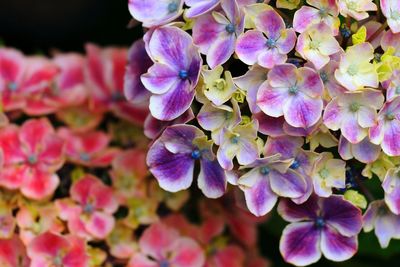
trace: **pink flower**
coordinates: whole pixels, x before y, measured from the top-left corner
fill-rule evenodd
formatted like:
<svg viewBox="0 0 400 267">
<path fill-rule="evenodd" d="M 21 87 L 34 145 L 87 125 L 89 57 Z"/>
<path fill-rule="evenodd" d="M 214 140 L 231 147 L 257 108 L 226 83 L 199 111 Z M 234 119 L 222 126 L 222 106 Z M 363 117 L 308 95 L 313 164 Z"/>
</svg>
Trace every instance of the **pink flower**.
<svg viewBox="0 0 400 267">
<path fill-rule="evenodd" d="M 267 9 L 259 14 L 255 19 L 256 30 L 250 30 L 239 36 L 236 46 L 236 53 L 240 60 L 249 65 L 252 65 L 256 63 L 266 68 L 271 68 L 276 65 L 284 63 L 287 59 L 287 55 L 294 47 L 296 40 L 296 36 L 293 29 L 286 29 L 284 21 L 274 9 Z"/>
<path fill-rule="evenodd" d="M 261 85 L 257 95 L 257 103 L 261 110 L 266 114 L 273 117 L 279 117 L 283 115 L 287 123 L 294 127 L 298 127 L 307 128 L 317 123 L 321 116 L 323 105 L 322 97 L 323 89 L 323 84 L 321 79 L 317 73 L 312 69 L 305 67 L 297 69 L 293 64 L 283 64 L 274 67 L 268 74 L 268 80 Z"/>
<path fill-rule="evenodd" d="M 0 262 L 2 267 L 25 267 L 32 266 L 28 257 L 27 258 L 26 249 L 24 245 L 16 234 L 11 237 L 12 238 L 6 239 L 0 239 Z"/>
<path fill-rule="evenodd" d="M 54 130 L 50 123 L 47 119 L 27 120 L 20 128 L 14 125 L 8 126 L 0 130 L 0 147 L 2 147 L 4 158 L 4 166 L 0 173 L 0 185 L 10 189 L 20 189 L 25 196 L 34 199 L 42 199 L 53 194 L 59 183 L 59 176 L 54 172 L 61 167 L 64 161 L 64 141 L 56 135 Z"/>
<path fill-rule="evenodd" d="M 86 251 L 86 245 L 84 240 L 72 235 L 64 236 L 48 232 L 46 232 L 33 239 L 31 243 L 28 246 L 28 254 L 32 261 L 29 267 L 50 267 L 54 266 L 73 267 L 89 267 L 89 258 Z"/>
<path fill-rule="evenodd" d="M 155 223 L 145 230 L 139 241 L 139 245 L 141 252 L 134 255 L 130 260 L 127 266 L 130 267 L 156 267 L 158 266 L 163 267 L 167 266 L 172 267 L 202 267 L 205 261 L 204 253 L 199 245 L 191 238 L 180 236 L 177 231 L 161 223 Z"/>
<path fill-rule="evenodd" d="M 58 135 L 64 140 L 66 144 L 65 151 L 67 156 L 70 161 L 81 165 L 93 167 L 104 167 L 110 165 L 112 161 L 118 152 L 117 148 L 108 147 L 110 141 L 110 137 L 106 133 L 98 131 L 93 131 L 82 133 L 75 133 L 67 128 L 60 128 L 58 131 Z"/>
<path fill-rule="evenodd" d="M 112 214 L 118 209 L 118 203 L 111 187 L 105 185 L 96 177 L 88 174 L 83 177 L 73 184 L 70 190 L 71 199 L 65 199 L 57 200 L 56 203 L 60 213 L 59 215 L 61 219 L 68 221 L 68 227 L 71 232 L 79 236 L 89 239 L 95 238 L 98 239 L 104 239 L 112 230 L 115 223 L 115 219 Z"/>
<path fill-rule="evenodd" d="M 375 11 L 377 10 L 377 6 L 371 1 L 373 0 L 339 0 L 340 14 L 344 16 L 345 17 L 349 16 L 359 21 L 369 17 L 369 15 L 366 11 Z"/>
</svg>

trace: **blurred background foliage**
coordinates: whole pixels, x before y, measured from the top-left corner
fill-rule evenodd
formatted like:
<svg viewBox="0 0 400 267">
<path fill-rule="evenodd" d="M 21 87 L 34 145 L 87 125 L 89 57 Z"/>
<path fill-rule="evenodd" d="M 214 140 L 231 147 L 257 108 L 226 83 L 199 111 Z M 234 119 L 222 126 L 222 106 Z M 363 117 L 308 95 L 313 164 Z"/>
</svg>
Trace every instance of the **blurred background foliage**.
<svg viewBox="0 0 400 267">
<path fill-rule="evenodd" d="M 48 55 L 57 50 L 65 52 L 73 51 L 84 52 L 84 43 L 91 42 L 104 46 L 112 45 L 123 46 L 128 46 L 143 35 L 143 29 L 139 26 L 127 28 L 131 18 L 127 6 L 127 0 L 0 0 L 0 39 L 2 44 L 22 50 L 25 54 L 44 54 Z M 347 262 L 339 263 L 331 262 L 324 259 L 311 266 L 319 266 L 328 267 L 332 266 L 355 267 L 398 266 L 400 258 L 400 240 L 392 240 L 388 249 L 381 249 L 375 236 L 372 232 L 367 234 L 361 233 L 359 237 L 359 250 L 357 255 Z M 277 215 L 275 210 L 266 224 L 260 226 L 259 242 L 262 253 L 270 259 L 272 266 L 291 266 L 283 261 L 279 253 L 279 238 L 286 223 Z M 363 181 L 376 198 L 383 198 L 378 177 Z"/>
</svg>

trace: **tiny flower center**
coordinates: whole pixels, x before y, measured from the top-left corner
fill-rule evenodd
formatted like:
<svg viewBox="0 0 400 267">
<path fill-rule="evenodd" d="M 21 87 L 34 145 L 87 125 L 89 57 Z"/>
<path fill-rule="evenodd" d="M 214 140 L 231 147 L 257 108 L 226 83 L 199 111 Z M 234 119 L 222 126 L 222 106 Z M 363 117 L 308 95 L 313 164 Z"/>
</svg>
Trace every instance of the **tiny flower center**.
<svg viewBox="0 0 400 267">
<path fill-rule="evenodd" d="M 320 17 L 323 18 L 327 16 L 328 14 L 327 10 L 325 8 L 321 8 L 318 13 L 319 13 Z"/>
<path fill-rule="evenodd" d="M 36 164 L 38 159 L 37 160 L 37 156 L 32 154 L 33 155 L 29 155 L 28 158 L 28 162 L 31 164 Z"/>
<path fill-rule="evenodd" d="M 233 113 L 228 111 L 226 111 L 225 114 L 225 119 L 228 120 L 232 119 L 233 115 Z"/>
<path fill-rule="evenodd" d="M 397 117 L 393 114 L 391 113 L 387 113 L 389 114 L 386 114 L 386 120 L 389 120 L 390 121 L 395 119 Z"/>
<path fill-rule="evenodd" d="M 237 136 L 235 136 L 230 139 L 230 140 L 232 144 L 238 144 L 239 142 L 239 137 Z"/>
<path fill-rule="evenodd" d="M 355 10 L 357 9 L 358 5 L 356 1 L 348 1 L 347 4 L 348 9 Z"/>
<path fill-rule="evenodd" d="M 276 46 L 276 40 L 269 38 L 268 40 L 267 38 L 266 45 L 269 49 L 275 48 Z"/>
<path fill-rule="evenodd" d="M 183 80 L 187 79 L 188 77 L 188 72 L 185 70 L 180 70 L 179 73 L 179 77 Z"/>
<path fill-rule="evenodd" d="M 118 102 L 124 100 L 125 100 L 125 98 L 123 94 L 118 91 L 116 91 L 112 93 L 111 98 L 113 102 Z"/>
<path fill-rule="evenodd" d="M 289 89 L 289 94 L 294 95 L 296 95 L 298 93 L 298 89 L 297 85 L 292 85 L 294 86 L 290 86 Z"/>
<path fill-rule="evenodd" d="M 225 30 L 229 33 L 231 34 L 235 32 L 235 25 L 231 23 L 230 22 L 227 26 L 226 24 Z"/>
<path fill-rule="evenodd" d="M 196 160 L 199 159 L 200 159 L 201 155 L 201 153 L 199 149 L 196 149 L 192 151 L 191 155 L 192 159 Z"/>
<path fill-rule="evenodd" d="M 214 81 L 214 85 L 213 87 L 218 90 L 221 91 L 223 91 L 224 90 L 226 86 L 226 82 L 225 80 L 220 78 L 221 79 L 218 79 Z"/>
<path fill-rule="evenodd" d="M 359 110 L 360 106 L 360 104 L 356 102 L 353 103 L 352 102 L 349 108 L 351 112 L 357 112 Z"/>
<path fill-rule="evenodd" d="M 18 87 L 16 83 L 14 82 L 10 82 L 7 84 L 7 88 L 11 91 L 16 91 Z"/>
<path fill-rule="evenodd" d="M 322 179 L 326 179 L 329 175 L 329 171 L 325 168 L 324 168 L 320 170 L 319 173 L 319 174 Z"/>
<path fill-rule="evenodd" d="M 170 265 L 168 261 L 164 260 L 159 263 L 159 267 L 169 267 Z"/>
<path fill-rule="evenodd" d="M 395 92 L 396 94 L 400 94 L 400 85 L 396 87 Z"/>
<path fill-rule="evenodd" d="M 81 152 L 79 156 L 82 161 L 89 161 L 90 159 L 90 155 L 84 152 Z"/>
<path fill-rule="evenodd" d="M 319 48 L 320 44 L 320 42 L 315 40 L 313 40 L 309 43 L 309 47 L 311 50 L 315 50 Z"/>
<path fill-rule="evenodd" d="M 323 228 L 325 225 L 325 220 L 321 217 L 317 217 L 315 220 L 315 226 L 319 229 Z"/>
<path fill-rule="evenodd" d="M 270 169 L 266 166 L 265 166 L 260 169 L 260 173 L 263 175 L 268 175 L 270 171 Z"/>
<path fill-rule="evenodd" d="M 296 158 L 290 166 L 291 169 L 298 169 L 300 165 L 300 164 Z"/>
<path fill-rule="evenodd" d="M 329 81 L 328 74 L 326 72 L 322 71 L 320 73 L 320 77 L 324 84 L 328 82 Z"/>
<path fill-rule="evenodd" d="M 63 265 L 61 256 L 57 255 L 53 260 L 53 264 L 57 267 L 61 267 Z"/>
<path fill-rule="evenodd" d="M 176 2 L 171 2 L 170 4 L 169 2 L 167 9 L 168 7 L 168 12 L 171 13 L 176 12 L 178 9 L 178 3 Z"/>
<path fill-rule="evenodd" d="M 91 214 L 94 210 L 94 206 L 90 203 L 88 203 L 84 206 L 83 211 L 83 212 L 87 214 Z"/>
<path fill-rule="evenodd" d="M 357 74 L 358 73 L 358 69 L 356 65 L 354 64 L 353 64 L 349 66 L 347 72 L 350 76 L 353 76 Z"/>
<path fill-rule="evenodd" d="M 396 11 L 393 11 L 392 9 L 391 13 L 390 18 L 394 20 L 400 20 L 400 12 Z"/>
</svg>

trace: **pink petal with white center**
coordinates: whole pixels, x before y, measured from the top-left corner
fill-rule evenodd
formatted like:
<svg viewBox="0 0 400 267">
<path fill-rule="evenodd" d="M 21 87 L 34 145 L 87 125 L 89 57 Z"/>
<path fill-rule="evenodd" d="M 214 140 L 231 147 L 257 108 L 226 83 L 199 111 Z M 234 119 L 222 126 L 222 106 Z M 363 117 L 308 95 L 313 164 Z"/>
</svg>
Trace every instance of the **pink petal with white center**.
<svg viewBox="0 0 400 267">
<path fill-rule="evenodd" d="M 214 18 L 211 14 L 206 14 L 201 16 L 195 20 L 192 31 L 193 41 L 195 45 L 199 46 L 200 52 L 203 54 L 207 54 L 211 44 L 215 42 L 220 34 L 222 34 L 225 30 L 225 25 L 217 23 Z"/>
<path fill-rule="evenodd" d="M 308 27 L 309 25 L 314 24 L 320 21 L 320 19 L 318 13 L 320 11 L 312 7 L 306 6 L 302 6 L 300 9 L 295 12 L 293 20 L 293 27 L 295 31 L 301 33 L 305 31 Z"/>
<path fill-rule="evenodd" d="M 236 53 L 240 60 L 249 65 L 253 65 L 258 61 L 258 57 L 261 52 L 266 48 L 265 44 L 266 40 L 262 32 L 254 30 L 250 30 L 239 36 L 236 45 Z"/>
<path fill-rule="evenodd" d="M 85 223 L 85 227 L 88 232 L 94 237 L 98 239 L 103 239 L 107 237 L 111 232 L 114 227 L 115 223 L 115 219 L 112 215 L 104 213 L 104 212 L 95 211 L 94 213 L 90 215 L 89 220 Z"/>
<path fill-rule="evenodd" d="M 276 41 L 276 45 L 278 49 L 278 51 L 282 54 L 287 54 L 295 47 L 296 39 L 296 34 L 294 30 L 290 28 L 291 29 L 286 29 L 279 39 Z"/>
<path fill-rule="evenodd" d="M 274 40 L 276 40 L 280 37 L 281 33 L 281 31 L 285 29 L 285 24 L 283 20 L 277 12 L 273 9 L 268 9 L 264 11 L 263 11 L 256 17 L 255 22 L 256 28 L 260 31 L 264 32 L 268 38 L 270 38 Z"/>
<path fill-rule="evenodd" d="M 289 87 L 292 85 L 296 84 L 297 78 L 296 71 L 297 73 L 297 68 L 292 64 L 281 64 L 283 65 L 275 66 L 268 74 L 268 83 L 273 87 Z"/>
<path fill-rule="evenodd" d="M 11 238 L 7 239 L 0 239 L 0 262 L 6 266 L 3 267 L 12 267 L 16 266 L 21 267 L 25 267 L 32 266 L 32 261 L 27 257 L 26 249 L 24 245 L 21 241 L 17 234 L 14 234 Z"/>
<path fill-rule="evenodd" d="M 22 194 L 29 198 L 33 199 L 38 200 L 46 198 L 50 196 L 54 193 L 60 182 L 59 178 L 57 174 L 49 173 L 41 171 L 35 169 L 31 169 L 25 173 L 24 181 L 21 186 L 21 190 Z"/>
<path fill-rule="evenodd" d="M 314 69 L 306 67 L 302 67 L 297 70 L 298 72 L 298 81 L 297 85 L 301 91 L 310 97 L 316 98 L 322 96 L 324 87 L 323 83 L 319 75 Z"/>
<path fill-rule="evenodd" d="M 383 150 L 387 155 L 392 156 L 400 156 L 400 142 L 398 142 L 398 141 L 400 137 L 400 121 L 398 120 L 392 120 L 394 121 L 387 122 L 385 123 L 384 128 L 384 133 L 382 143 L 381 145 Z"/>
<path fill-rule="evenodd" d="M 287 55 L 285 54 L 281 54 L 277 48 L 273 48 L 271 49 L 265 50 L 261 52 L 258 56 L 258 63 L 263 67 L 270 69 L 274 67 L 275 65 L 284 64 L 287 59 Z"/>
<path fill-rule="evenodd" d="M 321 250 L 324 256 L 328 259 L 334 261 L 344 261 L 352 257 L 356 253 L 358 246 L 357 236 L 346 237 L 342 235 L 330 226 L 327 226 L 322 230 L 321 235 Z"/>
<path fill-rule="evenodd" d="M 260 109 L 266 114 L 273 117 L 279 117 L 283 115 L 283 110 L 282 105 L 287 101 L 288 95 L 288 91 L 284 88 L 275 88 L 271 86 L 268 82 L 264 82 L 260 87 L 257 96 L 257 104 Z"/>
<path fill-rule="evenodd" d="M 283 111 L 286 122 L 292 126 L 297 127 L 308 128 L 317 123 L 321 117 L 323 108 L 323 103 L 322 99 L 314 99 L 298 91 L 297 95 L 290 97 L 283 106 Z"/>
<path fill-rule="evenodd" d="M 28 153 L 36 153 L 41 145 L 41 144 L 46 137 L 51 134 L 54 134 L 54 130 L 50 122 L 46 119 L 31 119 L 24 123 L 21 127 L 19 134 L 20 139 L 23 145 L 27 146 Z"/>
<path fill-rule="evenodd" d="M 377 123 L 377 124 L 370 128 L 369 131 L 369 137 L 372 143 L 375 144 L 379 145 L 383 141 L 384 135 L 384 127 L 383 123 Z"/>
<path fill-rule="evenodd" d="M 170 262 L 173 266 L 180 267 L 192 266 L 195 267 L 202 267 L 205 262 L 205 256 L 203 251 L 201 247 L 192 239 L 185 237 L 183 237 L 176 240 L 173 244 L 171 249 L 175 252 L 170 256 Z"/>
<path fill-rule="evenodd" d="M 172 251 L 174 241 L 178 239 L 180 234 L 174 229 L 169 227 L 162 223 L 158 222 L 153 224 L 144 231 L 139 241 L 139 245 L 143 253 L 152 257 L 158 260 L 161 259 L 166 258 L 168 252 Z"/>
<path fill-rule="evenodd" d="M 319 247 L 320 241 L 320 235 L 319 231 L 315 228 L 313 222 L 301 222 L 289 224 L 285 229 L 282 234 L 280 241 L 280 251 L 285 261 L 298 266 L 303 266 L 311 264 L 317 262 L 321 257 L 321 252 Z"/>
<path fill-rule="evenodd" d="M 342 125 L 341 130 L 342 134 L 347 140 L 353 144 L 356 144 L 362 141 L 368 134 L 368 129 L 364 128 L 363 128 L 358 124 L 357 120 L 354 116 L 354 114 L 348 113 L 342 117 L 342 122 L 341 120 Z"/>
<path fill-rule="evenodd" d="M 24 183 L 25 179 L 26 173 L 29 172 L 29 168 L 25 165 L 22 165 L 18 166 L 10 166 L 4 167 L 1 169 L 0 176 L 0 185 L 4 186 L 4 187 L 12 190 L 17 189 Z"/>
</svg>

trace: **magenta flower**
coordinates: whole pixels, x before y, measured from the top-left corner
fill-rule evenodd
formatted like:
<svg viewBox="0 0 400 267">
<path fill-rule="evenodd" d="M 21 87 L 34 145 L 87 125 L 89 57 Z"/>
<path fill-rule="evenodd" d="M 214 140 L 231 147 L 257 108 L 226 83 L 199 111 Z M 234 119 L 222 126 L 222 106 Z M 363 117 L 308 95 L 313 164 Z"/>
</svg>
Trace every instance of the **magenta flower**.
<svg viewBox="0 0 400 267">
<path fill-rule="evenodd" d="M 69 231 L 81 237 L 89 239 L 104 239 L 112 230 L 115 223 L 115 219 L 112 214 L 118 209 L 118 202 L 114 195 L 112 188 L 102 183 L 97 177 L 90 175 L 86 175 L 73 184 L 70 190 L 71 199 L 61 199 L 56 201 L 56 205 L 59 210 L 59 214 L 60 218 L 68 222 Z"/>
<path fill-rule="evenodd" d="M 30 267 L 50 267 L 54 266 L 73 267 L 89 267 L 89 257 L 86 251 L 86 244 L 84 240 L 72 235 L 62 236 L 54 233 L 46 232 L 33 239 L 32 241 L 28 246 L 28 254 L 31 259 L 31 263 Z"/>
<path fill-rule="evenodd" d="M 369 135 L 372 143 L 380 145 L 385 153 L 390 156 L 400 156 L 400 144 L 398 141 L 400 137 L 400 98 L 399 96 L 390 101 L 385 103 L 385 104 L 378 114 L 378 117 L 375 125 L 370 128 Z"/>
<path fill-rule="evenodd" d="M 400 31 L 400 6 L 398 1 L 396 0 L 381 0 L 380 3 L 382 12 L 385 17 L 390 28 L 394 33 L 399 33 Z"/>
<path fill-rule="evenodd" d="M 139 104 L 145 102 L 147 102 L 151 94 L 145 87 L 142 82 L 140 78 L 142 74 L 146 73 L 149 68 L 153 63 L 146 51 L 145 46 L 143 39 L 141 39 L 133 43 L 128 53 L 128 65 L 126 69 L 124 83 L 124 93 L 127 100 L 135 104 Z"/>
<path fill-rule="evenodd" d="M 30 260 L 27 255 L 25 246 L 24 245 L 19 238 L 17 234 L 14 234 L 11 238 L 7 239 L 0 239 L 0 263 L 5 267 L 16 267 L 14 266 L 23 267 L 28 267 L 33 265 L 30 265 Z"/>
<path fill-rule="evenodd" d="M 148 27 L 148 28 L 165 24 L 172 21 L 181 15 L 183 8 L 184 0 L 128 0 L 128 7 L 131 14 L 135 19 L 142 22 L 144 27 Z"/>
<path fill-rule="evenodd" d="M 276 65 L 285 63 L 287 59 L 287 55 L 294 47 L 296 40 L 296 36 L 293 29 L 286 29 L 284 21 L 276 11 L 272 9 L 268 9 L 258 14 L 254 21 L 257 30 L 250 30 L 239 36 L 236 46 L 236 53 L 241 61 L 249 65 L 252 65 L 256 63 L 266 68 L 271 68 Z"/>
<path fill-rule="evenodd" d="M 343 136 L 349 141 L 354 144 L 361 142 L 368 134 L 368 129 L 376 124 L 377 111 L 383 104 L 384 98 L 380 90 L 366 89 L 365 90 L 353 92 L 348 92 L 340 95 L 333 99 L 326 107 L 325 112 L 323 117 L 324 123 L 328 128 L 335 131 L 340 129 Z"/>
<path fill-rule="evenodd" d="M 356 144 L 353 144 L 346 139 L 342 134 L 339 140 L 339 144 L 338 151 L 343 160 L 349 160 L 354 158 L 361 162 L 366 163 L 366 164 L 375 162 L 378 158 L 380 154 L 381 150 L 380 146 L 375 144 L 371 143 L 368 137 L 365 137 L 363 140 Z"/>
<path fill-rule="evenodd" d="M 291 198 L 299 198 L 307 193 L 307 183 L 304 177 L 296 171 L 290 168 L 293 162 L 292 160 L 279 160 L 279 154 L 274 155 L 269 157 L 258 159 L 253 163 L 242 167 L 250 170 L 239 178 L 238 183 L 240 187 L 244 192 L 247 206 L 250 211 L 257 216 L 262 216 L 268 213 L 275 205 L 279 196 Z"/>
<path fill-rule="evenodd" d="M 155 223 L 145 230 L 139 241 L 140 252 L 133 255 L 128 264 L 127 267 L 163 267 L 167 266 L 172 267 L 202 267 L 205 262 L 205 256 L 203 251 L 199 245 L 191 238 L 180 236 L 178 232 L 174 229 L 169 227 L 162 223 Z"/>
<path fill-rule="evenodd" d="M 300 266 L 308 265 L 318 261 L 322 254 L 328 259 L 334 261 L 343 261 L 349 259 L 356 253 L 358 245 L 357 236 L 362 227 L 362 220 L 361 211 L 349 202 L 344 200 L 342 196 L 334 195 L 328 198 L 319 198 L 314 195 L 306 202 L 298 206 L 286 198 L 279 203 L 278 210 L 279 214 L 287 221 L 291 222 L 284 230 L 280 242 L 280 251 L 286 261 L 293 264 Z"/>
<path fill-rule="evenodd" d="M 379 243 L 382 248 L 387 248 L 391 239 L 393 238 L 400 239 L 400 215 L 396 215 L 391 212 L 388 208 L 383 200 L 378 200 L 371 202 L 368 208 L 363 216 L 363 228 L 365 232 L 369 232 L 373 230 L 378 239 Z"/>
<path fill-rule="evenodd" d="M 33 199 L 42 199 L 52 195 L 59 183 L 59 177 L 55 172 L 64 164 L 64 143 L 62 139 L 58 137 L 50 123 L 47 119 L 27 120 L 19 129 L 14 125 L 10 125 L 4 128 L 0 129 L 0 146 L 2 149 L 4 157 L 4 165 L 0 173 L 0 185 L 10 189 L 20 189 L 23 195 Z"/>
<path fill-rule="evenodd" d="M 335 36 L 339 33 L 339 28 L 340 22 L 338 17 L 339 13 L 339 9 L 338 5 L 337 0 L 307 0 L 306 2 L 312 7 L 304 5 L 294 14 L 293 22 L 293 26 L 296 32 L 303 32 L 312 25 L 317 24 L 323 22 L 330 27 L 333 32 Z"/>
<path fill-rule="evenodd" d="M 306 67 L 302 67 L 298 69 L 292 64 L 283 64 L 274 67 L 268 74 L 268 80 L 261 85 L 257 95 L 257 103 L 261 110 L 266 114 L 273 117 L 279 117 L 283 115 L 287 123 L 294 127 L 298 127 L 307 128 L 317 123 L 321 116 L 323 105 L 322 97 L 323 91 L 323 84 L 321 79 L 317 73 L 312 69 Z"/>
<path fill-rule="evenodd" d="M 194 18 L 204 14 L 208 13 L 213 10 L 219 5 L 220 1 L 221 0 L 185 0 L 185 4 L 190 7 L 188 8 L 185 14 L 188 18 Z"/>
<path fill-rule="evenodd" d="M 193 45 L 191 36 L 179 28 L 172 26 L 164 26 L 154 30 L 146 43 L 149 55 L 154 62 L 153 66 L 149 68 L 147 73 L 142 75 L 141 79 L 145 87 L 153 94 L 150 98 L 150 109 L 152 116 L 157 119 L 170 121 L 182 115 L 190 106 L 194 98 L 195 92 L 195 87 L 199 78 L 202 61 L 196 47 Z"/>
<path fill-rule="evenodd" d="M 236 40 L 243 31 L 244 27 L 244 16 L 235 0 L 220 0 L 223 13 L 219 12 L 214 12 L 211 14 L 204 14 L 196 19 L 193 28 L 193 39 L 195 44 L 199 46 L 201 53 L 206 55 L 206 59 L 208 64 L 212 69 L 226 62 L 234 52 Z"/>
<path fill-rule="evenodd" d="M 219 164 L 212 151 L 212 141 L 208 141 L 204 133 L 194 126 L 186 125 L 175 125 L 167 128 L 160 137 L 153 144 L 149 150 L 147 158 L 147 163 L 152 173 L 159 182 L 160 187 L 168 191 L 175 192 L 186 189 L 192 184 L 195 161 L 200 160 L 200 172 L 198 178 L 198 186 L 207 197 L 212 198 L 216 198 L 222 196 L 226 189 L 227 183 L 225 173 Z"/>
</svg>

